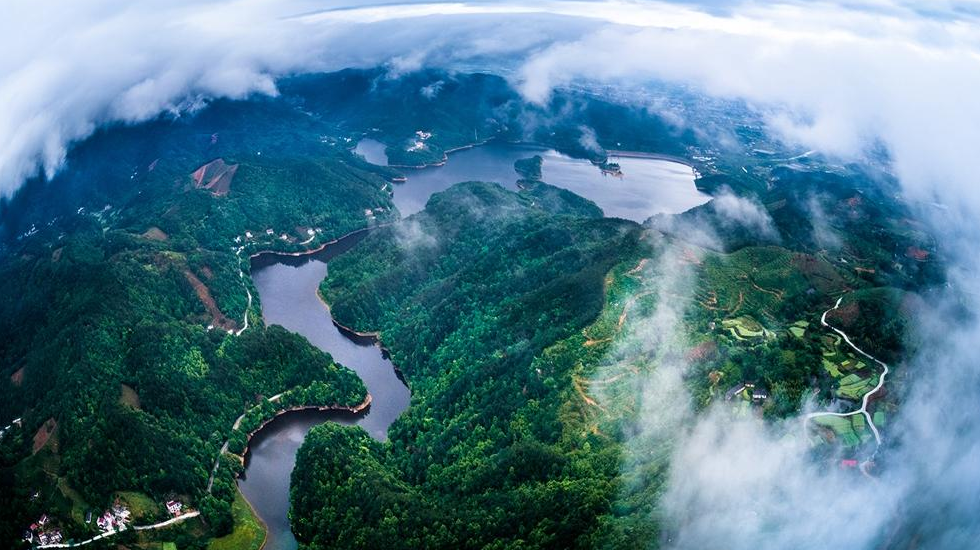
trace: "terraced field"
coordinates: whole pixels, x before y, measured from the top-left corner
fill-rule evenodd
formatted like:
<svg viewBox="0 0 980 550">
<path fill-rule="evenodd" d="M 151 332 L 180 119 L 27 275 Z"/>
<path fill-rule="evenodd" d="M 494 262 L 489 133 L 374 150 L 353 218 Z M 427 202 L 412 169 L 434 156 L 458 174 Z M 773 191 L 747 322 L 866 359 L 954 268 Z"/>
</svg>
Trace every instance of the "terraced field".
<svg viewBox="0 0 980 550">
<path fill-rule="evenodd" d="M 859 445 L 871 437 L 871 433 L 867 430 L 867 426 L 863 415 L 854 415 L 846 417 L 834 416 L 824 416 L 815 418 L 811 421 L 819 427 L 824 428 L 823 432 L 825 436 L 829 435 L 828 439 L 837 441 L 846 448 L 851 448 Z"/>
<path fill-rule="evenodd" d="M 704 308 L 725 317 L 735 317 L 741 315 L 752 315 L 765 324 L 775 323 L 780 306 L 789 298 L 809 293 L 835 297 L 861 283 L 853 275 L 837 269 L 834 265 L 819 257 L 795 252 L 776 246 L 761 247 L 746 247 L 730 254 L 708 253 L 699 266 L 699 283 L 695 299 Z"/>
<path fill-rule="evenodd" d="M 738 340 L 744 341 L 769 337 L 773 334 L 751 316 L 741 316 L 733 319 L 726 319 L 722 321 L 722 326 L 729 331 L 732 336 Z"/>
</svg>

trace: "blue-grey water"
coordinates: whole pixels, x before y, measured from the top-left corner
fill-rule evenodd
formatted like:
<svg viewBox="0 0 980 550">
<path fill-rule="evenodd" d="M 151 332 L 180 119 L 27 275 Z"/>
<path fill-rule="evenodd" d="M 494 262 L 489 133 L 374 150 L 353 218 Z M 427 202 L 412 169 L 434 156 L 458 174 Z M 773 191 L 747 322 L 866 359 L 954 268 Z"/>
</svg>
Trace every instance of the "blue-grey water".
<svg viewBox="0 0 980 550">
<path fill-rule="evenodd" d="M 421 211 L 432 194 L 447 189 L 457 182 L 472 180 L 496 182 L 516 191 L 517 175 L 513 167 L 515 160 L 539 155 L 543 158 L 542 179 L 547 183 L 567 189 L 596 203 L 606 215 L 641 222 L 656 214 L 682 212 L 708 201 L 711 197 L 695 189 L 693 169 L 687 165 L 667 160 L 651 158 L 610 157 L 610 161 L 620 164 L 623 176 L 605 175 L 599 168 L 587 160 L 573 158 L 551 149 L 533 145 L 492 142 L 488 144 L 451 153 L 445 166 L 432 166 L 421 169 L 401 169 L 407 178 L 406 183 L 394 184 L 394 202 L 403 217 Z M 370 162 L 381 165 L 388 164 L 383 145 L 376 140 L 362 139 L 354 150 Z"/>
<path fill-rule="evenodd" d="M 344 413 L 298 412 L 281 416 L 257 433 L 250 443 L 245 472 L 239 482 L 239 487 L 267 528 L 266 550 L 295 550 L 298 545 L 291 531 L 288 519 L 290 476 L 295 463 L 295 455 L 312 426 L 329 420 L 362 426 L 374 439 L 386 440 L 388 427 L 409 405 L 410 391 L 397 374 L 394 366 L 380 348 L 367 338 L 349 338 L 333 324 L 329 309 L 317 296 L 318 285 L 326 277 L 329 259 L 348 249 L 367 234 L 363 232 L 348 237 L 316 254 L 299 257 L 267 254 L 255 258 L 252 263 L 252 277 L 260 296 L 263 319 L 267 325 L 277 324 L 308 339 L 313 345 L 331 354 L 334 360 L 355 371 L 364 383 L 373 400 L 367 412 L 357 415 Z"/>
</svg>

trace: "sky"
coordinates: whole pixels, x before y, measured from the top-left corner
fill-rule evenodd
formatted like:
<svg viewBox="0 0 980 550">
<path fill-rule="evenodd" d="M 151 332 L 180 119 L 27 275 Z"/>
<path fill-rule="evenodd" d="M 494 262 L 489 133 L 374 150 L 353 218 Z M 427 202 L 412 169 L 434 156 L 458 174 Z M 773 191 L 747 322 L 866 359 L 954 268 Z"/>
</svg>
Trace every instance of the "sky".
<svg viewBox="0 0 980 550">
<path fill-rule="evenodd" d="M 529 101 L 545 102 L 555 87 L 582 80 L 637 85 L 653 80 L 692 85 L 715 97 L 744 100 L 762 113 L 770 131 L 785 140 L 843 158 L 861 158 L 870 146 L 885 145 L 904 193 L 939 235 L 950 261 L 950 289 L 930 296 L 920 320 L 927 344 L 905 367 L 916 377 L 899 418 L 890 428 L 891 465 L 878 484 L 858 485 L 805 463 L 801 446 L 785 436 L 794 426 L 771 427 L 752 420 L 733 422 L 714 413 L 695 418 L 689 411 L 663 410 L 652 395 L 644 412 L 652 429 L 667 420 L 684 424 L 664 505 L 680 527 L 670 546 L 678 548 L 828 548 L 875 548 L 912 509 L 925 526 L 921 548 L 980 548 L 980 388 L 980 326 L 972 318 L 950 321 L 954 305 L 980 312 L 980 225 L 980 154 L 980 2 L 857 0 L 832 2 L 647 2 L 618 0 L 382 3 L 298 0 L 125 1 L 121 0 L 6 0 L 0 9 L 0 197 L 10 197 L 28 177 L 62 170 L 68 148 L 105 124 L 140 122 L 164 113 L 190 111 L 205 98 L 276 94 L 275 78 L 296 73 L 384 65 L 394 74 L 424 67 L 446 67 L 489 58 L 509 59 L 508 78 Z M 735 217 L 751 215 L 761 232 L 771 229 L 758 207 L 729 196 L 715 206 Z M 669 308 L 650 317 L 650 330 L 666 330 L 679 313 Z M 680 380 L 685 364 L 664 367 L 661 381 Z M 664 288 L 684 282 L 683 274 L 661 273 Z"/>
</svg>

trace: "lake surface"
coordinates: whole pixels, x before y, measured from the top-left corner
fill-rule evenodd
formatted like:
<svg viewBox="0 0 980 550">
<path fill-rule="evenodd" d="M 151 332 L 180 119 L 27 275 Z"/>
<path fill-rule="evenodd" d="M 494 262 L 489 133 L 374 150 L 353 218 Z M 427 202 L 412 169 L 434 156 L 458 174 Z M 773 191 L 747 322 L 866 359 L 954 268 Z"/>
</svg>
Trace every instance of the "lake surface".
<svg viewBox="0 0 980 550">
<path fill-rule="evenodd" d="M 497 182 L 512 190 L 517 190 L 516 183 L 518 176 L 513 167 L 515 160 L 539 155 L 543 158 L 542 179 L 549 184 L 567 189 L 596 203 L 606 215 L 641 222 L 658 213 L 679 213 L 709 201 L 711 197 L 695 189 L 693 169 L 685 164 L 661 159 L 610 156 L 609 161 L 621 164 L 622 177 L 605 174 L 588 160 L 571 158 L 554 150 L 534 145 L 492 142 L 484 145 L 451 153 L 446 164 L 418 169 L 402 169 L 409 181 L 394 185 L 394 202 L 403 217 L 421 211 L 432 194 L 447 189 L 455 183 L 472 180 Z M 384 144 L 370 139 L 361 139 L 354 151 L 370 162 L 381 165 L 387 164 L 387 157 L 384 153 Z"/>
<path fill-rule="evenodd" d="M 370 163 L 381 166 L 386 166 L 388 163 L 388 158 L 385 152 L 386 145 L 376 140 L 367 138 L 359 140 L 353 152 L 362 156 Z"/>
<path fill-rule="evenodd" d="M 251 275 L 260 295 L 263 317 L 267 325 L 277 324 L 308 339 L 313 345 L 331 354 L 334 360 L 355 371 L 363 381 L 373 399 L 370 409 L 360 414 L 316 412 L 298 412 L 281 416 L 261 430 L 251 441 L 244 473 L 238 484 L 242 492 L 269 529 L 266 550 L 295 550 L 297 543 L 290 530 L 288 519 L 290 475 L 295 463 L 295 455 L 310 429 L 317 424 L 330 420 L 362 426 L 374 439 L 386 440 L 388 427 L 409 405 L 410 391 L 397 374 L 393 364 L 371 338 L 348 337 L 334 325 L 328 307 L 316 297 L 319 284 L 326 277 L 328 260 L 356 245 L 368 232 L 360 232 L 347 237 L 317 253 L 304 256 L 265 254 L 253 259 Z"/>
</svg>

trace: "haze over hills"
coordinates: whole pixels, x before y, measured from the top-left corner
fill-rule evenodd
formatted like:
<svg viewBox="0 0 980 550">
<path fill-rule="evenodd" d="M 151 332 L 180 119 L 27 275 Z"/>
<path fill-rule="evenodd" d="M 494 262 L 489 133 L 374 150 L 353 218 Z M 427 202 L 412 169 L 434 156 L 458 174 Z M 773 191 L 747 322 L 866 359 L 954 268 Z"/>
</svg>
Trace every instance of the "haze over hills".
<svg viewBox="0 0 980 550">
<path fill-rule="evenodd" d="M 7 52 L 0 60 L 0 318 L 0 541 L 12 547 L 80 544 L 92 548 L 477 548 L 974 548 L 980 542 L 978 336 L 976 145 L 980 132 L 977 12 L 968 1 L 926 9 L 910 3 L 488 2 L 465 3 L 171 2 L 124 6 L 109 0 L 66 7 L 17 3 L 0 24 Z"/>
</svg>

